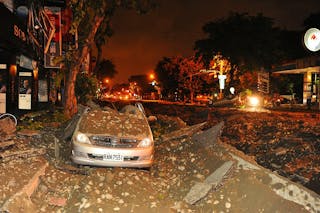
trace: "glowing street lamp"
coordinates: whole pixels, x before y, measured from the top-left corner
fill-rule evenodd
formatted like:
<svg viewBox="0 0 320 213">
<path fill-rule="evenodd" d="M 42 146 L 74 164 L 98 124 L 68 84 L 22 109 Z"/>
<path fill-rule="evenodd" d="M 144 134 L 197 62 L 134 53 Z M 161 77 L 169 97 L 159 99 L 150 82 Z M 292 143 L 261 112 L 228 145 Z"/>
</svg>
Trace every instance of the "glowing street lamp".
<svg viewBox="0 0 320 213">
<path fill-rule="evenodd" d="M 225 85 L 225 83 L 226 75 L 218 75 L 219 82 L 220 94 L 220 98 L 223 98 L 223 94 L 222 90 L 224 89 Z"/>
<path fill-rule="evenodd" d="M 230 89 L 229 89 L 231 94 L 234 95 L 235 91 L 235 88 L 234 87 L 230 87 Z"/>
<path fill-rule="evenodd" d="M 150 79 L 153 80 L 155 79 L 155 76 L 152 72 L 149 76 Z"/>
</svg>

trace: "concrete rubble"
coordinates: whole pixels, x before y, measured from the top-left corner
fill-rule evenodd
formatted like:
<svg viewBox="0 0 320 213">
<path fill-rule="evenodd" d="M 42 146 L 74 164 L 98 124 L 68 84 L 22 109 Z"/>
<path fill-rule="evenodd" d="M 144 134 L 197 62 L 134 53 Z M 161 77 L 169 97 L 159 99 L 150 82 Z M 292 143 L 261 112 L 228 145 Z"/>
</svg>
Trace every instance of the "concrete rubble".
<svg viewBox="0 0 320 213">
<path fill-rule="evenodd" d="M 227 161 L 220 167 L 207 177 L 204 181 L 205 182 L 198 182 L 193 186 L 185 197 L 184 200 L 185 201 L 189 204 L 194 204 L 201 199 L 207 195 L 210 190 L 212 190 L 212 188 L 216 188 L 220 185 L 222 181 L 230 171 L 231 170 L 234 163 L 231 161 Z"/>
<path fill-rule="evenodd" d="M 228 120 L 228 128 L 225 128 L 222 137 L 223 141 L 235 147 L 250 156 L 253 156 L 258 164 L 307 187 L 320 194 L 320 154 L 320 119 L 305 116 L 301 116 L 300 113 L 276 115 L 271 113 L 250 113 L 243 116 Z"/>
<path fill-rule="evenodd" d="M 10 151 L 35 149 L 39 150 L 46 149 L 44 154 L 12 159 L 0 162 L 0 211 L 15 212 L 164 212 L 315 212 L 319 212 L 320 206 L 320 195 L 300 184 L 280 175 L 278 171 L 271 171 L 258 164 L 255 157 L 246 155 L 241 149 L 236 149 L 236 141 L 240 139 L 247 144 L 260 144 L 252 137 L 259 133 L 256 127 L 263 133 L 260 138 L 272 140 L 270 127 L 254 126 L 249 122 L 251 117 L 232 119 L 216 122 L 221 114 L 214 112 L 213 121 L 204 122 L 188 125 L 174 118 L 156 116 L 151 125 L 155 138 L 155 161 L 153 167 L 149 170 L 118 168 L 89 168 L 90 172 L 84 175 L 77 172 L 72 173 L 72 165 L 68 158 L 68 142 L 62 138 L 54 139 L 56 134 L 47 129 L 37 134 L 13 136 L 14 144 L 9 147 Z M 281 139 L 272 142 L 280 145 L 282 140 L 290 139 L 295 144 L 308 149 L 303 143 L 306 139 L 295 131 L 291 132 L 284 119 L 277 123 L 283 128 L 283 132 L 287 132 L 286 137 L 279 133 L 275 134 Z M 295 150 L 290 147 L 273 146 L 271 150 L 276 158 Z M 313 128 L 304 122 L 303 128 Z M 166 131 L 161 130 L 162 124 L 166 124 Z M 316 143 L 311 141 L 307 143 L 313 147 Z M 243 150 L 264 150 L 247 148 Z M 272 120 L 265 120 L 266 123 L 272 123 Z M 59 155 L 55 148 L 59 146 Z M 169 119 L 172 125 L 167 125 Z M 207 128 L 209 122 L 213 125 Z M 243 138 L 242 134 L 249 134 Z M 0 150 L 0 154 L 4 152 L 6 150 Z M 63 169 L 69 166 L 71 169 Z M 246 129 L 241 128 L 245 125 Z"/>
</svg>

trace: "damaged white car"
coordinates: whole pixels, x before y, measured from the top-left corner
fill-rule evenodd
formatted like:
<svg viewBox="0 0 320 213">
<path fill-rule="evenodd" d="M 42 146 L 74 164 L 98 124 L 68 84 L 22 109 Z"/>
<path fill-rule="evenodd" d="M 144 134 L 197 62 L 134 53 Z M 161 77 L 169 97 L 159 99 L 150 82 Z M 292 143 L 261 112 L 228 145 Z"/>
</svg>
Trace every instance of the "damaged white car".
<svg viewBox="0 0 320 213">
<path fill-rule="evenodd" d="M 72 154 L 71 158 L 74 163 L 84 165 L 115 167 L 126 167 L 147 168 L 151 167 L 154 159 L 154 145 L 153 136 L 141 102 L 134 105 L 126 105 L 119 110 L 115 110 L 115 106 L 112 102 L 113 107 L 93 108 L 85 111 L 80 118 L 72 137 Z"/>
</svg>

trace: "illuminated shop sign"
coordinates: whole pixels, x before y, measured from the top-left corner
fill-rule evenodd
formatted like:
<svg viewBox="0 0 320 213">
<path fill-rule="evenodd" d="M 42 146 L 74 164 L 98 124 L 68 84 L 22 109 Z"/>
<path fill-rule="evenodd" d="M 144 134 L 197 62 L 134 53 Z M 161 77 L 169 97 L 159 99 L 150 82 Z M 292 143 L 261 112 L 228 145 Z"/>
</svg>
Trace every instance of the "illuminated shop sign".
<svg viewBox="0 0 320 213">
<path fill-rule="evenodd" d="M 13 26 L 13 30 L 14 36 L 15 36 L 19 39 L 25 42 L 27 41 L 26 34 L 22 29 L 21 31 L 21 28 L 15 24 Z"/>
</svg>

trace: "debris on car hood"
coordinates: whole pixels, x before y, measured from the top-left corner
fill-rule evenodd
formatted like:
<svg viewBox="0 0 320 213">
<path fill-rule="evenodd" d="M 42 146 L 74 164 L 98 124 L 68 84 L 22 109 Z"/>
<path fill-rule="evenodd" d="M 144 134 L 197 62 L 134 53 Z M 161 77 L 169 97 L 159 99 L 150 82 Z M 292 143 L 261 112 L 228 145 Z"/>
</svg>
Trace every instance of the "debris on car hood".
<svg viewBox="0 0 320 213">
<path fill-rule="evenodd" d="M 84 133 L 97 134 L 111 135 L 115 135 L 120 137 L 125 135 L 126 137 L 130 136 L 139 137 L 148 137 L 149 127 L 147 122 L 142 122 L 145 118 L 141 113 L 133 114 L 124 113 L 118 112 L 112 109 L 108 109 L 104 108 L 104 110 L 100 110 L 96 109 L 83 114 L 81 122 L 80 121 L 79 131 Z"/>
</svg>

